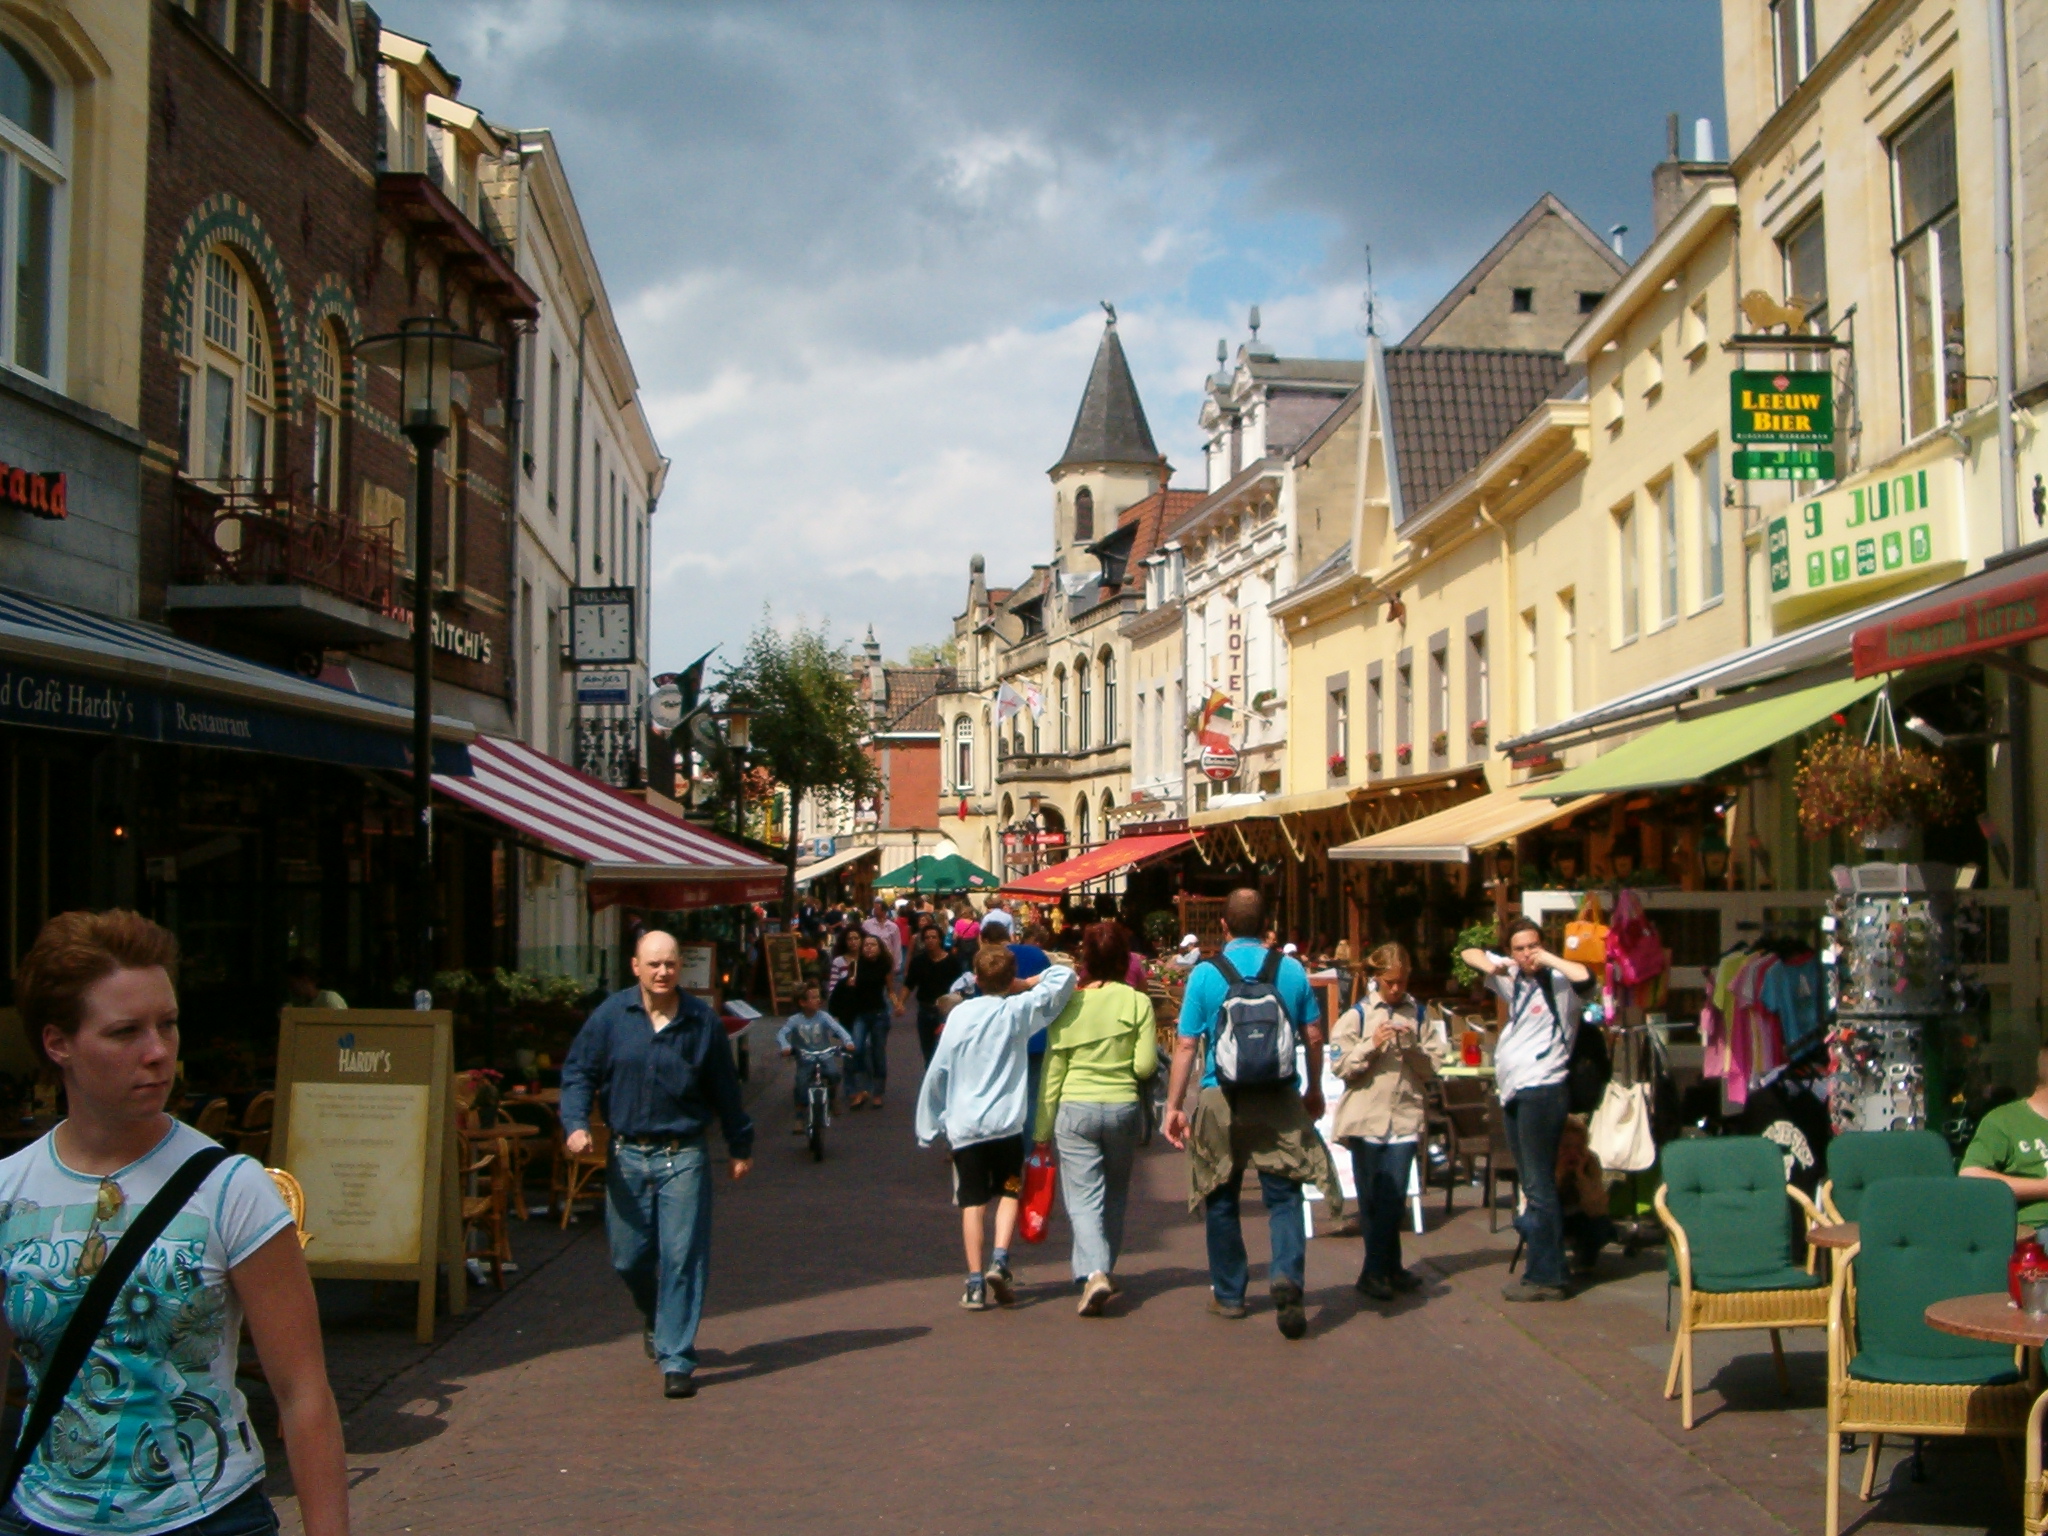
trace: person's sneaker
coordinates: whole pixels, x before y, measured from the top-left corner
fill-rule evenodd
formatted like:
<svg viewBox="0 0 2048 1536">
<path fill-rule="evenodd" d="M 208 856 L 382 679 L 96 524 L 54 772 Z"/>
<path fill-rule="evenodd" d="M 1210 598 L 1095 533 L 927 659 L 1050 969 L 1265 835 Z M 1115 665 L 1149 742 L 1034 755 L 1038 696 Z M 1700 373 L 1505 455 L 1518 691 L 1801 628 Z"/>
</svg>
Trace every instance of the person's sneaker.
<svg viewBox="0 0 2048 1536">
<path fill-rule="evenodd" d="M 1363 1295 L 1372 1300 L 1380 1302 L 1391 1302 L 1395 1295 L 1395 1286 L 1388 1278 L 1369 1272 L 1362 1272 L 1355 1283 L 1355 1288 Z"/>
<path fill-rule="evenodd" d="M 1517 1279 L 1504 1287 L 1502 1292 L 1503 1300 L 1510 1302 L 1547 1302 L 1568 1300 L 1571 1292 L 1565 1287 L 1533 1283 L 1523 1279 Z"/>
<path fill-rule="evenodd" d="M 984 1274 L 987 1290 L 993 1301 L 998 1305 L 1007 1306 L 1013 1303 L 1015 1294 L 1013 1277 L 1007 1263 L 993 1263 Z"/>
<path fill-rule="evenodd" d="M 680 1372 L 669 1372 L 664 1374 L 664 1396 L 669 1399 L 685 1399 L 694 1397 L 697 1393 L 697 1386 L 692 1375 Z"/>
<path fill-rule="evenodd" d="M 1106 1304 L 1114 1292 L 1107 1274 L 1098 1271 L 1088 1276 L 1078 1304 L 1078 1315 L 1085 1317 L 1097 1317 L 1102 1315 Z"/>
<path fill-rule="evenodd" d="M 654 1337 L 654 1331 L 651 1327 L 643 1330 L 643 1346 L 647 1359 L 652 1360 L 657 1359 Z"/>
<path fill-rule="evenodd" d="M 1244 1301 L 1226 1302 L 1212 1292 L 1208 1300 L 1208 1310 L 1212 1315 L 1229 1320 L 1240 1320 L 1249 1316 L 1250 1308 Z"/>
<path fill-rule="evenodd" d="M 960 1304 L 963 1309 L 974 1311 L 988 1310 L 988 1303 L 983 1276 L 973 1276 L 966 1279 L 964 1292 Z"/>
<path fill-rule="evenodd" d="M 1292 1281 L 1280 1280 L 1272 1284 L 1270 1292 L 1276 1308 L 1276 1323 L 1282 1335 L 1291 1340 L 1303 1338 L 1308 1328 L 1301 1287 Z"/>
<path fill-rule="evenodd" d="M 1396 1293 L 1411 1293 L 1421 1290 L 1425 1283 L 1423 1278 L 1410 1269 L 1403 1268 L 1396 1271 L 1386 1279 Z"/>
</svg>

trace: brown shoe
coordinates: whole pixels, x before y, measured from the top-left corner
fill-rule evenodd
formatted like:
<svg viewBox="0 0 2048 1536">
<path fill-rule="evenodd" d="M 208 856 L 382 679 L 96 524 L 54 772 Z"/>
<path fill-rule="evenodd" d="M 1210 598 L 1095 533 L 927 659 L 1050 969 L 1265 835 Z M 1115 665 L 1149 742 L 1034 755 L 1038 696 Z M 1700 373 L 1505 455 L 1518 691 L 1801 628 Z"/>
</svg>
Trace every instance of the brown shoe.
<svg viewBox="0 0 2048 1536">
<path fill-rule="evenodd" d="M 1212 1315 L 1229 1320 L 1241 1320 L 1249 1316 L 1250 1308 L 1245 1302 L 1225 1303 L 1212 1292 L 1208 1301 L 1208 1310 Z"/>
<path fill-rule="evenodd" d="M 869 1102 L 869 1107 L 876 1110 L 881 1110 L 884 1106 L 883 1096 L 878 1093 L 873 1096 Z"/>
<path fill-rule="evenodd" d="M 847 1099 L 847 1106 L 848 1110 L 860 1109 L 868 1102 L 868 1095 L 864 1092 L 855 1092 Z"/>
</svg>

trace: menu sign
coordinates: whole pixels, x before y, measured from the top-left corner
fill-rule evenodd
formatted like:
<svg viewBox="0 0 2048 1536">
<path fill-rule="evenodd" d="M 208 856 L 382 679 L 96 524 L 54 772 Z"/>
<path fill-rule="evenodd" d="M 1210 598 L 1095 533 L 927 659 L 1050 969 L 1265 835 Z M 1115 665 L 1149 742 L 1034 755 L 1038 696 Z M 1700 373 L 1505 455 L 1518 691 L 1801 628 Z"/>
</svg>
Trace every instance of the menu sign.
<svg viewBox="0 0 2048 1536">
<path fill-rule="evenodd" d="M 795 933 L 766 934 L 763 940 L 766 956 L 772 1009 L 778 1013 L 788 1012 L 796 1006 L 806 981 L 800 954 L 801 938 Z"/>
<path fill-rule="evenodd" d="M 418 1336 L 424 1343 L 432 1338 L 437 1271 L 444 1254 L 449 1264 L 450 1307 L 457 1312 L 465 1305 L 455 1159 L 451 1154 L 452 1014 L 446 1011 L 284 1009 L 281 1014 L 274 1146 L 305 1192 L 309 1266 L 317 1278 L 405 1280 L 419 1284 Z"/>
</svg>

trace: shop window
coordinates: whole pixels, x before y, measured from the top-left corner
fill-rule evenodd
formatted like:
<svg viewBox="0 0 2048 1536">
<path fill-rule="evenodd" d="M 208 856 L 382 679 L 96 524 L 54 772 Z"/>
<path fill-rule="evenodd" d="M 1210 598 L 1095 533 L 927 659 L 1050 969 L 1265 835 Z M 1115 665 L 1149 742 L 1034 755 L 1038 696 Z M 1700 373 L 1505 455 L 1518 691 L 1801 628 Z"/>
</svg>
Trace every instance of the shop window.
<svg viewBox="0 0 2048 1536">
<path fill-rule="evenodd" d="M 1075 814 L 1074 846 L 1076 852 L 1084 850 L 1091 845 L 1091 813 L 1089 801 L 1085 796 L 1076 801 Z"/>
<path fill-rule="evenodd" d="M 1960 251 L 1953 99 L 1945 98 L 1902 131 L 1892 143 L 1896 243 L 1895 250 L 1907 435 L 1912 438 L 1933 429 L 1966 405 L 1964 308 Z"/>
<path fill-rule="evenodd" d="M 1700 536 L 1701 560 L 1700 599 L 1703 605 L 1723 597 L 1725 580 L 1724 513 L 1718 447 L 1710 447 L 1690 461 Z"/>
<path fill-rule="evenodd" d="M 1792 94 L 1811 71 L 1818 55 L 1815 26 L 1814 0 L 1771 0 L 1770 15 L 1775 70 L 1776 100 L 1781 103 Z"/>
<path fill-rule="evenodd" d="M 59 91 L 54 73 L 44 68 L 22 43 L 0 34 L 0 210 L 0 288 L 4 288 L 4 305 L 0 305 L 0 332 L 4 332 L 4 359 L 9 366 L 61 388 L 61 326 L 66 214 L 68 98 Z"/>
<path fill-rule="evenodd" d="M 195 327 L 188 309 L 176 328 L 183 351 L 180 386 L 180 414 L 186 428 L 184 464 L 191 475 L 219 486 L 239 485 L 252 492 L 267 489 L 271 472 L 274 423 L 272 349 L 256 286 L 232 254 L 219 246 L 206 252 L 195 278 L 202 322 Z"/>
<path fill-rule="evenodd" d="M 333 321 L 321 321 L 313 330 L 314 433 L 310 488 L 315 507 L 333 512 L 339 505 L 342 403 L 342 340 Z"/>
</svg>

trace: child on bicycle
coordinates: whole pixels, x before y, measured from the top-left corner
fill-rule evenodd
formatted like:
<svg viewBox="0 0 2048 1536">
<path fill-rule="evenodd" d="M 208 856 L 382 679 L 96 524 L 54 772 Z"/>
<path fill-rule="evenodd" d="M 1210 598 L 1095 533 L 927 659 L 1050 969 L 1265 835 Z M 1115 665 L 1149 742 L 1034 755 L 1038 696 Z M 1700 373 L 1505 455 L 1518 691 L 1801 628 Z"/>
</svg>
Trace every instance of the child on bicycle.
<svg viewBox="0 0 2048 1536">
<path fill-rule="evenodd" d="M 799 1012 L 790 1016 L 776 1034 L 776 1044 L 782 1056 L 791 1057 L 802 1051 L 808 1055 L 831 1052 L 817 1060 L 817 1067 L 827 1080 L 834 1109 L 838 1107 L 838 1089 L 842 1074 L 841 1057 L 855 1049 L 851 1034 L 823 1007 L 821 986 L 813 982 L 805 984 L 799 996 Z M 791 1134 L 805 1133 L 809 1075 L 800 1068 L 795 1074 L 794 1089 L 795 1119 Z"/>
</svg>

